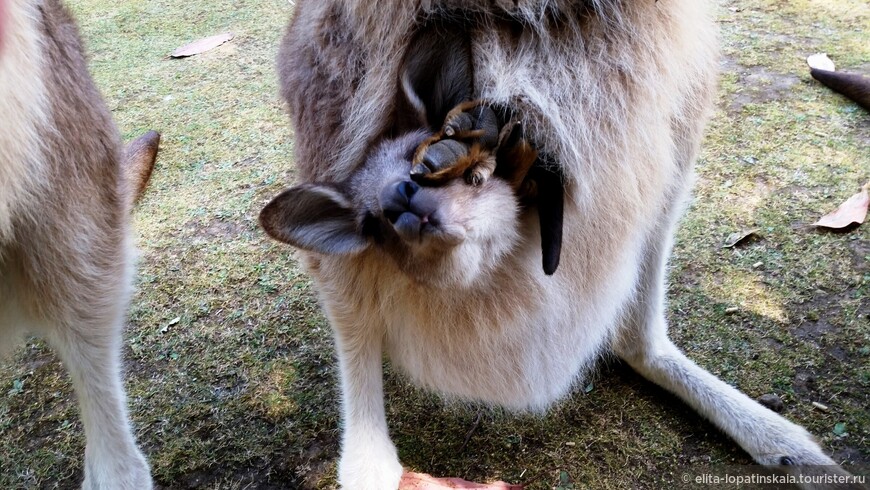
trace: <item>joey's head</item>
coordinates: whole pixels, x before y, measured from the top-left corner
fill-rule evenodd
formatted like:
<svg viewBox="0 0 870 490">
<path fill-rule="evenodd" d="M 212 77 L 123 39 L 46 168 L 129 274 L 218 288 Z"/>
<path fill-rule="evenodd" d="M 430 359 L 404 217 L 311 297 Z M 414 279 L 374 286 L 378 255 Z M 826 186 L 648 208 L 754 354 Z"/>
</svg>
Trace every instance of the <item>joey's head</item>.
<svg viewBox="0 0 870 490">
<path fill-rule="evenodd" d="M 507 124 L 509 131 L 493 130 L 500 149 L 488 156 L 471 146 L 442 141 L 429 145 L 442 135 L 434 136 L 458 109 L 474 98 L 470 32 L 464 25 L 435 23 L 421 28 L 410 43 L 399 72 L 395 116 L 389 134 L 398 135 L 376 144 L 349 179 L 334 183 L 307 183 L 288 189 L 271 201 L 260 213 L 260 223 L 272 238 L 312 252 L 336 256 L 378 257 L 391 259 L 402 273 L 415 281 L 439 287 L 466 287 L 484 280 L 520 242 L 520 202 L 518 190 L 528 174 L 537 184 L 544 272 L 551 275 L 557 267 L 561 243 L 562 188 L 558 178 L 551 177 L 543 169 L 532 167 L 537 153 L 521 141 L 519 129 Z M 473 120 L 488 122 L 480 127 L 498 126 L 494 112 L 490 118 L 474 116 Z M 481 179 L 474 169 L 486 168 L 493 178 Z M 461 166 L 454 162 L 470 163 L 471 180 Z M 425 178 L 419 171 L 423 167 L 438 179 Z"/>
<path fill-rule="evenodd" d="M 520 206 L 514 189 L 509 182 L 500 178 L 489 179 L 480 185 L 471 185 L 462 177 L 437 186 L 420 186 L 408 177 L 415 148 L 429 135 L 421 130 L 382 143 L 374 149 L 363 165 L 347 181 L 336 184 L 303 184 L 284 191 L 262 210 L 260 220 L 264 229 L 273 238 L 305 250 L 328 255 L 354 256 L 369 253 L 389 258 L 405 274 L 415 281 L 442 287 L 465 287 L 485 278 L 488 272 L 497 267 L 518 242 Z"/>
</svg>

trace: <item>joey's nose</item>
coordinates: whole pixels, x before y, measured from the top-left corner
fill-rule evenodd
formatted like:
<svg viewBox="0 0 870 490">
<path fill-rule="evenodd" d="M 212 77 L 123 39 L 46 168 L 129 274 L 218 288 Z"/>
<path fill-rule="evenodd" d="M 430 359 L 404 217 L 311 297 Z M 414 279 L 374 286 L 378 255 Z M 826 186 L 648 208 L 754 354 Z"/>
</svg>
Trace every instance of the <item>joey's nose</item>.
<svg viewBox="0 0 870 490">
<path fill-rule="evenodd" d="M 400 181 L 385 187 L 381 194 L 380 199 L 381 204 L 385 217 L 389 220 L 391 224 L 395 224 L 401 215 L 412 210 L 412 199 L 420 188 L 417 184 L 411 181 Z"/>
<path fill-rule="evenodd" d="M 409 240 L 417 239 L 426 227 L 434 224 L 431 216 L 437 207 L 435 199 L 421 190 L 420 186 L 412 181 L 404 180 L 389 185 L 384 188 L 380 196 L 380 201 L 384 216 L 400 236 Z"/>
<path fill-rule="evenodd" d="M 419 190 L 419 185 L 412 181 L 402 181 L 396 184 L 396 190 L 401 197 L 405 199 L 405 201 L 409 203 L 414 194 Z"/>
</svg>

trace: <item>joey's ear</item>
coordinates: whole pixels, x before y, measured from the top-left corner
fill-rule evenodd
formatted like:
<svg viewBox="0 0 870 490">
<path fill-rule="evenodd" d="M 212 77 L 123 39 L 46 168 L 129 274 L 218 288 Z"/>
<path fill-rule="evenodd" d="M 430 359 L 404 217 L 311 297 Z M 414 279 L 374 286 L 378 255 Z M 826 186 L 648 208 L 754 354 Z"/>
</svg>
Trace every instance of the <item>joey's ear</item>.
<svg viewBox="0 0 870 490">
<path fill-rule="evenodd" d="M 440 129 L 448 112 L 455 106 L 473 98 L 473 71 L 470 34 L 468 28 L 460 23 L 431 22 L 420 29 L 413 39 L 403 61 L 400 71 L 400 87 L 403 98 L 399 105 L 399 116 L 407 118 L 410 113 L 413 120 L 405 121 L 405 131 L 412 125 L 418 128 L 422 125 L 436 131 Z"/>
<path fill-rule="evenodd" d="M 546 275 L 552 275 L 556 270 L 559 264 L 562 245 L 563 217 L 564 207 L 564 190 L 562 176 L 550 166 L 542 165 L 540 159 L 532 168 L 529 173 L 529 177 L 535 180 L 537 186 L 538 196 L 537 203 L 540 225 L 543 269 Z"/>
<path fill-rule="evenodd" d="M 335 255 L 354 254 L 362 251 L 369 244 L 360 229 L 356 213 L 347 197 L 340 190 L 329 186 L 313 184 L 305 184 L 285 190 L 264 207 L 260 214 L 259 219 L 261 225 L 268 235 L 277 240 L 305 250 Z"/>
</svg>

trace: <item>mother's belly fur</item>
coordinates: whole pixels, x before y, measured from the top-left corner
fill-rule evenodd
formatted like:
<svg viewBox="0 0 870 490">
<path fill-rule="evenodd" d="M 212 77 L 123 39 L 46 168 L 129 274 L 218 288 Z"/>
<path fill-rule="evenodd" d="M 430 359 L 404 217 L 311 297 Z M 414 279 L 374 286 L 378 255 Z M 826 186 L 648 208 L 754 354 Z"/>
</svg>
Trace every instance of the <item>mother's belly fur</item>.
<svg viewBox="0 0 870 490">
<path fill-rule="evenodd" d="M 463 299 L 458 293 L 453 301 L 432 300 L 431 308 L 420 308 L 418 302 L 393 302 L 384 319 L 386 324 L 385 349 L 389 359 L 419 385 L 447 395 L 499 405 L 510 409 L 540 411 L 566 394 L 579 380 L 607 347 L 614 324 L 620 321 L 622 311 L 633 295 L 636 270 L 633 260 L 624 260 L 604 278 L 608 286 L 580 293 L 569 284 L 570 275 L 577 273 L 569 265 L 550 280 L 564 283 L 549 286 L 546 296 L 537 296 L 531 287 L 526 292 L 527 297 L 514 300 L 531 299 L 527 303 L 507 309 L 497 301 L 487 302 L 486 296 L 469 295 Z M 510 294 L 508 286 L 501 291 L 494 285 L 490 295 Z"/>
</svg>

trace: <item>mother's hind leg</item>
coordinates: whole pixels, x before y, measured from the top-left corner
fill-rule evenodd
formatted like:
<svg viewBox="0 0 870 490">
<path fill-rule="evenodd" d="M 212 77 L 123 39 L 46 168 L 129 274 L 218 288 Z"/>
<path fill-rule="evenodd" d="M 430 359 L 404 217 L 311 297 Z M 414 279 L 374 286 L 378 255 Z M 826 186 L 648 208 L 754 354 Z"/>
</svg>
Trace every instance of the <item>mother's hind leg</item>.
<svg viewBox="0 0 870 490">
<path fill-rule="evenodd" d="M 756 402 L 691 361 L 668 339 L 664 307 L 664 292 L 666 262 L 671 250 L 673 230 L 680 211 L 679 199 L 674 199 L 669 215 L 652 234 L 643 251 L 637 294 L 614 343 L 615 352 L 643 376 L 678 396 L 731 437 L 758 463 L 766 465 L 794 464 L 801 465 L 834 465 L 833 461 L 825 454 L 807 431 Z M 684 191 L 675 191 L 673 195 L 678 196 Z"/>
<path fill-rule="evenodd" d="M 81 324 L 74 328 L 67 326 L 55 329 L 47 338 L 58 354 L 71 376 L 78 400 L 86 435 L 85 463 L 83 489 L 150 489 L 152 485 L 150 474 L 145 458 L 137 447 L 128 419 L 126 400 L 121 378 L 120 353 L 120 323 L 112 324 Z"/>
<path fill-rule="evenodd" d="M 129 421 L 121 373 L 122 330 L 129 296 L 132 267 L 130 254 L 121 248 L 123 240 L 112 260 L 93 260 L 91 255 L 69 254 L 64 273 L 51 266 L 38 267 L 32 256 L 23 255 L 23 263 L 33 266 L 21 270 L 19 298 L 27 328 L 47 340 L 60 358 L 70 375 L 77 397 L 86 437 L 85 460 L 83 490 L 108 489 L 147 490 L 153 487 L 147 462 L 137 446 Z M 42 272 L 37 279 L 30 274 L 35 270 Z"/>
</svg>

